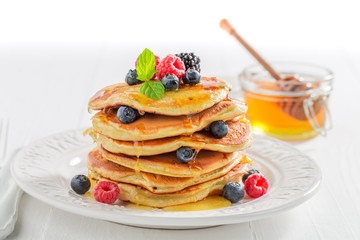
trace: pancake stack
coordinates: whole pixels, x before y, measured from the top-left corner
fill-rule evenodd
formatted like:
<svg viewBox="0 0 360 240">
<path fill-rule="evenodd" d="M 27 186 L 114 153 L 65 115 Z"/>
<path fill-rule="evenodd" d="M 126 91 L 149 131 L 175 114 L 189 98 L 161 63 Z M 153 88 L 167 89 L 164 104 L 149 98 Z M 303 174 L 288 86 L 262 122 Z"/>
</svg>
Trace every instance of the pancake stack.
<svg viewBox="0 0 360 240">
<path fill-rule="evenodd" d="M 252 137 L 250 123 L 244 118 L 247 107 L 243 102 L 227 98 L 231 87 L 225 82 L 217 78 L 210 78 L 202 77 L 200 83 L 194 86 L 183 85 L 176 91 L 167 91 L 160 100 L 151 99 L 140 93 L 138 84 L 130 86 L 124 82 L 106 87 L 95 94 L 89 101 L 89 111 L 98 110 L 92 119 L 92 127 L 86 131 L 97 143 L 97 147 L 88 154 L 88 167 L 91 178 L 97 181 L 111 181 L 116 183 L 120 189 L 119 199 L 125 201 L 158 208 L 199 201 L 210 195 L 221 195 L 223 187 L 229 182 L 239 182 L 247 167 L 250 162 L 242 151 L 251 145 Z M 134 122 L 126 124 L 120 122 L 117 116 L 117 111 L 120 106 L 128 106 L 138 110 L 138 117 Z M 227 135 L 220 139 L 213 137 L 208 128 L 211 123 L 220 120 L 225 121 L 229 129 Z M 182 147 L 190 147 L 194 152 L 191 162 L 181 163 L 177 158 L 176 151 Z"/>
</svg>

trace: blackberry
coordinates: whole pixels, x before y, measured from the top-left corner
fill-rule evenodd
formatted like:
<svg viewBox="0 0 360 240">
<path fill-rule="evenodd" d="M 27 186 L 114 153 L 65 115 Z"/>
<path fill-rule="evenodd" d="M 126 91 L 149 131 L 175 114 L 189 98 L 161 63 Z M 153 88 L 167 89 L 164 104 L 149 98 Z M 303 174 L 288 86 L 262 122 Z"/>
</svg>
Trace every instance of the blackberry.
<svg viewBox="0 0 360 240">
<path fill-rule="evenodd" d="M 200 73 L 201 69 L 200 68 L 200 58 L 192 52 L 190 53 L 183 53 L 175 54 L 175 56 L 179 57 L 184 64 L 185 66 L 185 70 L 191 69 L 195 69 L 196 70 Z"/>
</svg>

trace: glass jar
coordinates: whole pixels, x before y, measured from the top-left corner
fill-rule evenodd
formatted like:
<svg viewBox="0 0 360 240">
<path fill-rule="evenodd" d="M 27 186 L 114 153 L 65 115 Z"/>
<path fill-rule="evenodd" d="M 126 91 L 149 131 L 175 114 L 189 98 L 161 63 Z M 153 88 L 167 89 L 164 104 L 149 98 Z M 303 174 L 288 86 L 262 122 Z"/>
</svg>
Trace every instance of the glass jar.
<svg viewBox="0 0 360 240">
<path fill-rule="evenodd" d="M 309 64 L 288 63 L 272 63 L 271 65 L 283 76 L 294 76 L 297 80 L 291 77 L 286 80 L 276 80 L 270 76 L 268 72 L 260 65 L 253 65 L 244 69 L 240 76 L 240 83 L 242 88 L 244 99 L 248 106 L 247 118 L 251 121 L 254 133 L 263 133 L 284 140 L 302 140 L 314 137 L 319 134 L 324 135 L 332 128 L 331 118 L 328 106 L 328 99 L 333 88 L 333 73 L 329 70 L 323 67 Z"/>
</svg>

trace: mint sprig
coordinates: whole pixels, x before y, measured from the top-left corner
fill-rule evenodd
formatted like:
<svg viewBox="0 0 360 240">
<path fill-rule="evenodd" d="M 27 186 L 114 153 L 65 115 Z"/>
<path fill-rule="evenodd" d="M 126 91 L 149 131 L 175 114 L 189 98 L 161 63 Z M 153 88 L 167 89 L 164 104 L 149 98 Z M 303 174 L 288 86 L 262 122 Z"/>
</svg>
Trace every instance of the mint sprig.
<svg viewBox="0 0 360 240">
<path fill-rule="evenodd" d="M 140 92 L 150 98 L 158 100 L 161 99 L 165 91 L 165 89 L 161 82 L 157 81 L 152 81 L 150 80 L 154 75 L 157 71 L 158 72 L 155 68 L 156 62 L 154 54 L 149 49 L 145 48 L 143 52 L 140 54 L 136 68 L 138 76 L 137 79 L 145 82 L 140 86 Z"/>
</svg>

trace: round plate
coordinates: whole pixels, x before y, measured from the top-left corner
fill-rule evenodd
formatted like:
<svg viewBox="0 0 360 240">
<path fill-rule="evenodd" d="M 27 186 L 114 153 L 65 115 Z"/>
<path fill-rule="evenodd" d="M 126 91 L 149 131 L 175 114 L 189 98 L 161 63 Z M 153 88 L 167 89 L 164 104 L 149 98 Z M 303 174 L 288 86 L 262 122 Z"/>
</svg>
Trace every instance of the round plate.
<svg viewBox="0 0 360 240">
<path fill-rule="evenodd" d="M 206 227 L 218 225 L 238 223 L 268 217 L 292 208 L 309 199 L 318 189 L 321 179 L 321 173 L 319 168 L 313 160 L 288 144 L 269 137 L 255 135 L 253 145 L 245 152 L 254 161 L 253 168 L 259 169 L 270 181 L 270 187 L 267 194 L 257 199 L 245 199 L 236 204 L 226 208 L 203 211 L 183 212 L 165 212 L 161 210 L 150 211 L 130 209 L 123 206 L 103 204 L 76 194 L 70 189 L 70 182 L 73 176 L 80 174 L 87 174 L 86 163 L 86 155 L 94 146 L 89 136 L 83 136 L 83 129 L 78 129 L 61 133 L 39 140 L 24 148 L 12 164 L 11 171 L 16 182 L 24 191 L 36 198 L 50 205 L 72 213 L 129 225 L 154 228 L 163 228 L 180 229 Z"/>
</svg>

